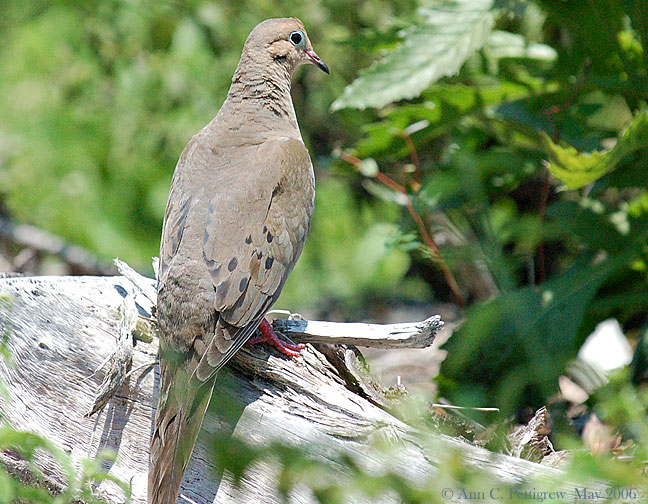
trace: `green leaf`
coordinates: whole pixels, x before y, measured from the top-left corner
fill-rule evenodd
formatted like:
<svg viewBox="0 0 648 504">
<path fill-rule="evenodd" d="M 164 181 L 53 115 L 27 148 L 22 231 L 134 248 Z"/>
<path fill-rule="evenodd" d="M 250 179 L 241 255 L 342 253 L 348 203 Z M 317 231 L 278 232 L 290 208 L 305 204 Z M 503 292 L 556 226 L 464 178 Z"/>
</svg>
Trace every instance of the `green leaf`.
<svg viewBox="0 0 648 504">
<path fill-rule="evenodd" d="M 580 153 L 574 148 L 566 144 L 556 145 L 545 133 L 541 134 L 549 156 L 548 168 L 553 175 L 564 183 L 569 189 L 578 189 L 598 179 L 616 168 L 623 158 L 627 155 L 648 147 L 648 109 L 637 114 L 625 132 L 619 139 L 613 148 L 606 151 L 596 151 L 589 153 Z"/>
<path fill-rule="evenodd" d="M 482 47 L 489 38 L 494 21 L 491 10 L 492 0 L 457 0 L 453 2 L 445 2 L 420 9 L 420 13 L 424 19 L 423 23 L 405 32 L 403 44 L 386 55 L 384 59 L 362 72 L 361 76 L 349 85 L 344 92 L 332 105 L 332 111 L 349 107 L 353 108 L 380 107 L 395 101 L 414 98 L 430 85 L 442 77 L 452 75 L 458 72 L 465 60 L 476 50 Z"/>
<path fill-rule="evenodd" d="M 369 158 L 382 158 L 382 162 L 409 156 L 409 151 L 400 132 L 415 136 L 414 141 L 419 144 L 429 141 L 428 137 L 438 136 L 475 111 L 487 109 L 501 103 L 526 98 L 531 93 L 527 87 L 508 81 L 497 80 L 473 87 L 460 84 L 447 85 L 439 84 L 432 86 L 423 92 L 421 97 L 425 103 L 411 103 L 385 110 L 380 121 L 364 127 L 366 137 L 357 144 L 355 155 L 362 159 Z"/>
<path fill-rule="evenodd" d="M 643 50 L 643 55 L 645 63 L 645 66 L 648 66 L 648 10 L 645 5 L 641 0 L 630 0 L 626 2 L 627 12 L 630 18 L 633 29 L 638 34 Z"/>
<path fill-rule="evenodd" d="M 582 262 L 566 272 L 539 286 L 531 286 L 510 292 L 488 302 L 473 307 L 468 311 L 465 323 L 444 347 L 448 355 L 442 366 L 442 372 L 447 383 L 442 393 L 455 404 L 472 405 L 493 405 L 493 401 L 508 415 L 527 401 L 531 403 L 539 397 L 547 397 L 556 391 L 558 378 L 569 360 L 575 357 L 583 339 L 580 327 L 589 305 L 604 281 L 627 263 L 631 255 L 629 253 L 616 256 L 600 264 Z M 452 384 L 462 384 L 458 388 Z"/>
</svg>

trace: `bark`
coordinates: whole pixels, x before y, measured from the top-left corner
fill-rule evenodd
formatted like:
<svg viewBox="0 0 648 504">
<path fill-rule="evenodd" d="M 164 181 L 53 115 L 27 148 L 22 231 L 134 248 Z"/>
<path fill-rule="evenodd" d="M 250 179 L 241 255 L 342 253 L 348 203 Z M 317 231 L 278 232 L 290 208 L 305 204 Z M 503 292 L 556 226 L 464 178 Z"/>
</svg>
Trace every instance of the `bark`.
<svg viewBox="0 0 648 504">
<path fill-rule="evenodd" d="M 0 329 L 6 334 L 12 362 L 8 365 L 0 360 L 0 379 L 9 388 L 9 399 L 0 399 L 3 415 L 14 427 L 39 433 L 66 450 L 78 461 L 109 449 L 117 453 L 116 462 L 104 464 L 113 476 L 132 483 L 133 503 L 145 503 L 149 443 L 159 384 L 156 364 L 157 342 L 152 315 L 153 283 L 122 266 L 123 277 L 29 277 L 0 279 L 0 294 L 8 299 L 0 304 Z M 466 463 L 503 484 L 516 484 L 531 476 L 560 477 L 560 471 L 508 456 L 495 454 L 447 436 L 423 434 L 384 410 L 390 394 L 370 379 L 355 350 L 341 346 L 309 344 L 298 359 L 289 359 L 264 346 L 246 347 L 237 354 L 217 383 L 212 405 L 185 476 L 179 502 L 209 503 L 282 502 L 277 488 L 276 467 L 268 463 L 256 463 L 236 488 L 230 474 L 215 471 L 210 461 L 211 437 L 215 433 L 238 437 L 259 446 L 276 441 L 307 447 L 309 457 L 331 464 L 331 472 L 344 471 L 335 460 L 338 453 L 346 453 L 374 472 L 394 471 L 416 482 L 429 481 L 454 452 L 460 452 Z M 330 341 L 354 342 L 352 334 L 344 334 L 346 330 L 358 331 L 363 345 L 372 344 L 368 332 L 387 336 L 373 338 L 376 345 L 402 344 L 402 339 L 430 343 L 441 322 L 435 317 L 423 323 L 361 330 L 361 326 L 332 326 Z M 107 481 L 95 488 L 96 494 L 109 503 L 124 501 L 120 489 Z M 317 502 L 307 485 L 298 485 L 289 496 L 289 502 L 303 503 Z M 397 441 L 399 449 L 386 459 L 374 446 L 373 440 L 386 438 Z M 65 484 L 60 469 L 43 459 L 44 470 L 54 487 Z M 316 341 L 328 341 L 321 323 L 293 323 L 292 338 L 300 340 L 299 327 L 319 328 Z M 3 453 L 2 460 L 17 475 L 26 469 L 12 453 Z M 400 502 L 393 494 L 357 502 Z M 217 412 L 230 403 L 236 405 L 227 415 Z M 98 413 L 86 416 L 94 408 Z"/>
</svg>

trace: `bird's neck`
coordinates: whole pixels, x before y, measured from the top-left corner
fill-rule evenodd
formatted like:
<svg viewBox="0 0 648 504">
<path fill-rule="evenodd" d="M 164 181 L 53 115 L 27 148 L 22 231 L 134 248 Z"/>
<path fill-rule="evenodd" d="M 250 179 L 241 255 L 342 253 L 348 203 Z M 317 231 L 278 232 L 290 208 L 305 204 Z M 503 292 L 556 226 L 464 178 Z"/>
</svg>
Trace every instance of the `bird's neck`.
<svg viewBox="0 0 648 504">
<path fill-rule="evenodd" d="M 296 128 L 298 127 L 291 95 L 291 71 L 285 66 L 274 62 L 268 65 L 261 66 L 257 64 L 251 64 L 241 61 L 232 79 L 232 83 L 227 97 L 226 104 L 241 113 L 257 114 L 266 112 L 270 112 L 274 115 L 287 121 Z"/>
</svg>

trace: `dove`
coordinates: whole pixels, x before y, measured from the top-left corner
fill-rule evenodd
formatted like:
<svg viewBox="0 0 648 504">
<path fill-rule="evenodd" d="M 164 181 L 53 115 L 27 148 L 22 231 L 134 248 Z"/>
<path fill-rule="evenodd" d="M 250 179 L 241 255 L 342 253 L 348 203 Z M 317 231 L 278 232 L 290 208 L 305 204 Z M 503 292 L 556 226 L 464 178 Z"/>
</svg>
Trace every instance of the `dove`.
<svg viewBox="0 0 648 504">
<path fill-rule="evenodd" d="M 328 74 L 329 68 L 314 51 L 301 21 L 295 18 L 265 20 L 253 29 L 246 41 L 226 99 L 215 118 L 190 140 L 181 154 L 174 172 L 163 224 L 158 275 L 157 318 L 160 330 L 160 394 L 151 442 L 148 493 L 148 504 L 174 504 L 178 497 L 183 476 L 214 389 L 217 372 L 260 328 L 261 340 L 272 342 L 285 353 L 295 355 L 304 346 L 285 343 L 277 338 L 264 316 L 277 299 L 302 250 L 310 228 L 314 205 L 315 184 L 311 159 L 302 139 L 290 93 L 292 73 L 302 64 L 314 64 Z"/>
</svg>

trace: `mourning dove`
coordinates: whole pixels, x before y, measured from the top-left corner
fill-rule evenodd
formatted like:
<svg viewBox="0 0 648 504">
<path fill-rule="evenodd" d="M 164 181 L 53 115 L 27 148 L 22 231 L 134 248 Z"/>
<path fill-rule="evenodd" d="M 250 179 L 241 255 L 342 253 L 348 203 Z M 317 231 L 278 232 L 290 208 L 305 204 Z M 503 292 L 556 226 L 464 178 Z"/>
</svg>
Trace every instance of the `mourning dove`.
<svg viewBox="0 0 648 504">
<path fill-rule="evenodd" d="M 310 227 L 314 203 L 314 177 L 311 160 L 302 140 L 290 94 L 292 73 L 300 64 L 313 63 L 328 74 L 329 69 L 313 50 L 302 23 L 294 18 L 266 20 L 254 28 L 247 39 L 226 100 L 215 118 L 190 140 L 179 158 L 172 181 L 163 227 L 158 278 L 157 316 L 160 329 L 160 395 L 151 445 L 148 490 L 148 504 L 174 504 L 179 494 L 180 484 L 212 393 L 217 372 L 251 336 L 259 326 L 266 337 L 273 339 L 288 354 L 300 347 L 279 342 L 263 316 L 277 299 L 301 252 Z"/>
</svg>

